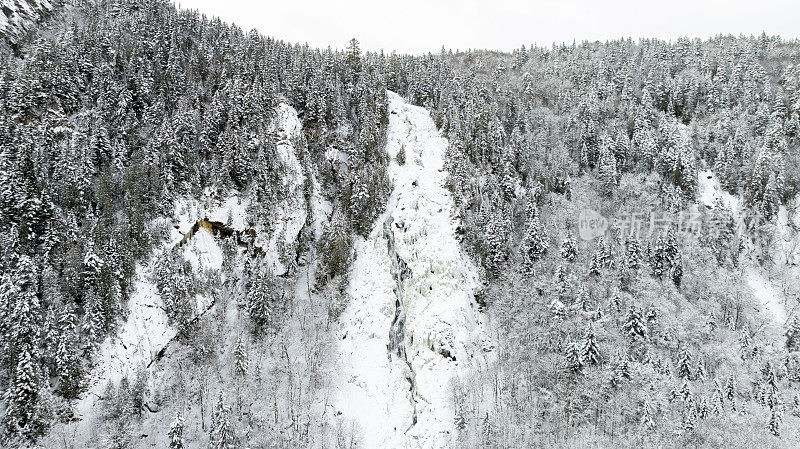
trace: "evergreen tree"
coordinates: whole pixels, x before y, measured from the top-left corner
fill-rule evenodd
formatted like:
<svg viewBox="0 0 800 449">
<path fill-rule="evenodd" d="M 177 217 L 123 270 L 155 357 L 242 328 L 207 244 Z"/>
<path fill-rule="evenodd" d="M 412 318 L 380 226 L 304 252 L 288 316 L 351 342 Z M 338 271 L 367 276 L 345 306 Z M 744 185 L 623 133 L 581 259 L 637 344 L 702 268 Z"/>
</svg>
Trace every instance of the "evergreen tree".
<svg viewBox="0 0 800 449">
<path fill-rule="evenodd" d="M 679 352 L 678 359 L 678 375 L 680 378 L 690 380 L 694 378 L 694 371 L 692 367 L 693 363 L 693 359 L 687 347 L 683 346 Z"/>
<path fill-rule="evenodd" d="M 599 166 L 598 169 L 598 174 L 600 181 L 600 190 L 603 195 L 610 196 L 615 192 L 618 183 L 617 160 L 613 153 L 609 147 L 610 146 L 609 139 L 606 137 L 603 144 L 601 145 Z"/>
<path fill-rule="evenodd" d="M 678 245 L 674 230 L 671 229 L 664 235 L 659 236 L 652 250 L 651 255 L 650 262 L 653 272 L 656 277 L 670 279 L 676 286 L 680 286 L 683 273 L 682 262 L 682 254 Z"/>
<path fill-rule="evenodd" d="M 75 317 L 70 308 L 64 307 L 58 321 L 59 332 L 60 336 L 56 345 L 55 364 L 56 368 L 55 372 L 59 379 L 58 389 L 59 393 L 66 398 L 73 399 L 77 397 L 80 391 L 83 374 L 83 368 L 77 351 L 78 347 L 78 343 L 76 335 Z"/>
<path fill-rule="evenodd" d="M 655 424 L 652 407 L 649 401 L 645 401 L 642 408 L 642 412 L 640 422 L 646 429 L 651 430 L 655 429 Z"/>
<path fill-rule="evenodd" d="M 625 242 L 625 249 L 624 264 L 627 269 L 635 271 L 641 267 L 641 260 L 642 256 L 641 251 L 641 247 L 638 239 L 634 238 L 627 238 Z"/>
<path fill-rule="evenodd" d="M 586 365 L 596 365 L 600 363 L 600 355 L 596 340 L 595 333 L 592 325 L 590 324 L 583 339 L 581 346 L 581 358 L 585 366 Z"/>
<path fill-rule="evenodd" d="M 257 335 L 261 335 L 273 321 L 278 310 L 281 305 L 282 296 L 276 278 L 269 269 L 259 270 L 255 277 L 249 284 L 248 289 L 244 298 L 244 307 L 253 325 L 253 332 Z"/>
<path fill-rule="evenodd" d="M 566 350 L 566 365 L 568 370 L 573 373 L 580 373 L 584 366 L 582 355 L 582 349 L 580 345 L 576 342 L 572 342 L 567 345 Z"/>
<path fill-rule="evenodd" d="M 249 364 L 248 355 L 241 334 L 237 339 L 237 340 L 234 352 L 235 360 L 235 371 L 237 375 L 242 376 L 246 375 Z"/>
<path fill-rule="evenodd" d="M 725 398 L 733 404 L 735 400 L 736 396 L 736 389 L 735 380 L 733 374 L 727 378 L 725 389 Z"/>
<path fill-rule="evenodd" d="M 770 418 L 767 426 L 770 433 L 777 437 L 781 435 L 780 427 L 782 419 L 781 414 L 777 407 L 772 407 L 770 410 Z"/>
<path fill-rule="evenodd" d="M 183 415 L 179 412 L 175 417 L 170 427 L 168 435 L 169 441 L 169 449 L 182 449 L 186 448 L 183 436 L 184 428 L 185 424 L 184 420 Z"/>
<path fill-rule="evenodd" d="M 533 263 L 541 259 L 546 252 L 549 246 L 546 232 L 539 220 L 538 213 L 534 212 L 529 221 L 526 233 L 521 245 L 521 249 L 526 266 L 531 272 Z"/>
<path fill-rule="evenodd" d="M 631 305 L 627 314 L 625 322 L 623 325 L 623 331 L 629 336 L 634 339 L 641 338 L 646 338 L 647 334 L 647 330 L 646 325 L 642 316 L 641 310 L 634 305 Z"/>
<path fill-rule="evenodd" d="M 600 237 L 597 242 L 591 261 L 590 268 L 590 274 L 599 275 L 603 269 L 610 269 L 614 267 L 614 263 L 613 254 L 609 245 L 605 241 L 604 237 Z"/>
<path fill-rule="evenodd" d="M 560 249 L 560 253 L 562 258 L 569 262 L 574 262 L 577 258 L 577 245 L 574 238 L 569 234 L 562 242 Z"/>
<path fill-rule="evenodd" d="M 212 413 L 210 433 L 210 447 L 213 449 L 231 449 L 236 447 L 236 439 L 229 416 L 230 411 L 225 404 L 224 399 L 224 394 L 220 392 Z"/>
<path fill-rule="evenodd" d="M 35 263 L 29 256 L 22 255 L 17 258 L 16 268 L 12 275 L 11 291 L 4 292 L 11 297 L 3 301 L 10 306 L 8 338 L 9 358 L 12 372 L 6 396 L 7 400 L 4 421 L 7 431 L 12 435 L 18 434 L 29 439 L 42 434 L 47 424 L 46 419 L 41 413 L 40 402 L 43 385 L 39 363 L 39 326 L 38 319 L 41 313 L 38 295 L 38 282 Z"/>
<path fill-rule="evenodd" d="M 800 349 L 800 320 L 796 314 L 790 320 L 787 326 L 787 329 L 785 333 L 786 338 L 786 342 L 785 344 L 788 351 L 792 351 Z"/>
</svg>

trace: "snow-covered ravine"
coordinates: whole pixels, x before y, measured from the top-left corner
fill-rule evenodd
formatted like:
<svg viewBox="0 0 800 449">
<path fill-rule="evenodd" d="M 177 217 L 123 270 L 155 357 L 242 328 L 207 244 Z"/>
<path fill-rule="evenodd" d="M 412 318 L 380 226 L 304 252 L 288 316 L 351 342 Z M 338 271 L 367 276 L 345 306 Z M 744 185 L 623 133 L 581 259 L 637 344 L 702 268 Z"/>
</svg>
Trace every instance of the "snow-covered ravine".
<svg viewBox="0 0 800 449">
<path fill-rule="evenodd" d="M 387 151 L 391 159 L 389 174 L 394 187 L 385 212 L 376 222 L 368 239 L 358 241 L 349 289 L 351 301 L 341 320 L 339 373 L 341 382 L 336 408 L 342 419 L 355 421 L 359 430 L 363 446 L 368 448 L 443 447 L 456 436 L 450 381 L 459 373 L 484 366 L 486 361 L 482 347 L 482 318 L 472 295 L 478 284 L 477 270 L 461 252 L 454 233 L 458 222 L 453 216 L 453 201 L 444 185 L 446 174 L 442 168 L 447 141 L 439 135 L 426 109 L 409 105 L 399 96 L 389 92 L 390 119 L 387 134 Z M 396 156 L 401 150 L 405 152 L 405 165 L 398 164 Z"/>
<path fill-rule="evenodd" d="M 170 238 L 162 244 L 162 249 L 154 251 L 145 263 L 137 264 L 131 296 L 127 304 L 127 317 L 119 326 L 115 335 L 110 336 L 103 341 L 97 351 L 87 390 L 76 404 L 75 409 L 77 416 L 83 420 L 80 424 L 84 427 L 93 431 L 98 402 L 103 398 L 108 385 L 118 385 L 123 378 L 134 380 L 138 372 L 146 373 L 177 334 L 177 330 L 170 325 L 159 294 L 153 278 L 153 272 L 157 259 L 164 249 L 171 247 L 181 236 L 177 230 L 173 230 Z M 182 250 L 185 259 L 190 262 L 196 272 L 220 269 L 223 257 L 221 249 L 211 234 L 205 230 L 199 230 L 195 236 Z M 212 304 L 212 300 L 204 295 L 198 295 L 194 298 L 195 314 L 199 315 L 205 312 Z M 91 436 L 84 433 L 77 433 L 82 436 Z"/>
<path fill-rule="evenodd" d="M 170 325 L 152 275 L 157 259 L 173 248 L 182 252 L 184 259 L 190 263 L 194 272 L 219 271 L 223 262 L 223 253 L 217 237 L 201 228 L 180 249 L 176 246 L 197 221 L 204 218 L 229 224 L 235 230 L 251 229 L 253 225 L 247 222 L 249 199 L 234 193 L 220 196 L 207 188 L 201 198 L 186 198 L 176 203 L 171 217 L 153 220 L 152 226 L 167 226 L 169 233 L 148 258 L 137 264 L 130 298 L 126 305 L 127 314 L 115 333 L 104 340 L 96 352 L 87 390 L 75 406 L 76 415 L 83 420 L 77 426 L 85 431 L 75 433 L 91 439 L 99 402 L 109 384 L 117 385 L 125 376 L 132 380 L 140 369 L 149 375 L 157 367 L 155 362 L 177 334 L 177 330 Z M 296 154 L 295 144 L 301 137 L 301 125 L 296 112 L 290 105 L 279 104 L 272 130 L 278 138 L 277 151 L 285 172 L 282 199 L 274 204 L 270 211 L 270 230 L 254 225 L 257 232 L 256 245 L 264 249 L 264 260 L 277 275 L 288 272 L 288 260 L 293 259 L 297 239 L 306 221 L 307 209 L 303 189 L 306 175 Z M 213 299 L 199 294 L 194 300 L 197 316 L 207 312 L 213 304 Z M 311 209 L 330 209 L 323 199 L 315 198 Z"/>
<path fill-rule="evenodd" d="M 743 280 L 749 288 L 760 306 L 763 314 L 769 319 L 774 327 L 782 329 L 787 320 L 787 315 L 785 295 L 779 290 L 758 265 L 755 260 L 743 260 L 742 274 Z M 719 199 L 732 211 L 740 229 L 745 229 L 741 223 L 742 217 L 742 202 L 740 198 L 724 191 L 716 177 L 711 170 L 700 171 L 698 180 L 699 186 L 699 199 L 701 203 L 710 208 L 715 207 L 715 200 Z M 786 212 L 785 207 L 781 207 L 781 214 L 785 220 Z M 785 230 L 786 226 L 781 226 L 781 216 L 779 222 L 778 230 Z M 745 248 L 746 254 L 750 253 L 752 248 Z"/>
</svg>

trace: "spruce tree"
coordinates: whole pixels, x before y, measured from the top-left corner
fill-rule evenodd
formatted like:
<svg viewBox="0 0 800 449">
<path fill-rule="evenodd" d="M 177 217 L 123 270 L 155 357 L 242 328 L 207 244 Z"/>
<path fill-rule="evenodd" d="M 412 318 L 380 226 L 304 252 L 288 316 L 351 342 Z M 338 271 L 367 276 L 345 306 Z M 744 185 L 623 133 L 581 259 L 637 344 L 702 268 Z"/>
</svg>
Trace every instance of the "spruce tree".
<svg viewBox="0 0 800 449">
<path fill-rule="evenodd" d="M 725 399 L 730 402 L 733 403 L 736 397 L 736 385 L 735 380 L 733 375 L 730 375 L 727 379 L 724 392 L 725 394 Z"/>
<path fill-rule="evenodd" d="M 168 434 L 169 444 L 169 449 L 182 449 L 186 448 L 183 436 L 184 428 L 185 424 L 184 420 L 183 415 L 179 412 L 175 417 L 172 423 Z"/>
<path fill-rule="evenodd" d="M 647 330 L 646 325 L 642 316 L 641 310 L 632 304 L 630 307 L 626 317 L 625 323 L 623 325 L 623 331 L 630 337 L 634 339 L 641 338 L 646 338 L 647 334 Z"/>
<path fill-rule="evenodd" d="M 248 354 L 241 334 L 237 339 L 235 348 L 234 352 L 235 362 L 235 373 L 239 376 L 245 376 L 249 365 Z"/>
<path fill-rule="evenodd" d="M 694 378 L 692 366 L 693 364 L 693 359 L 687 347 L 685 345 L 679 350 L 678 361 L 678 376 L 683 379 L 690 380 Z"/>
<path fill-rule="evenodd" d="M 566 350 L 566 365 L 568 370 L 573 373 L 580 373 L 584 366 L 582 355 L 582 349 L 580 345 L 576 342 L 572 342 L 567 345 Z"/>
<path fill-rule="evenodd" d="M 568 235 L 562 242 L 560 249 L 560 253 L 562 258 L 568 262 L 574 262 L 577 258 L 577 245 L 575 240 L 572 235 Z"/>
<path fill-rule="evenodd" d="M 777 437 L 781 435 L 780 427 L 782 419 L 781 414 L 777 407 L 772 407 L 770 410 L 770 417 L 767 428 L 771 434 Z"/>
<path fill-rule="evenodd" d="M 785 344 L 788 351 L 794 351 L 800 349 L 800 320 L 796 314 L 790 320 L 787 326 L 787 329 L 785 333 L 786 338 L 786 342 Z"/>
<path fill-rule="evenodd" d="M 600 355 L 596 340 L 595 333 L 593 327 L 593 325 L 589 324 L 581 345 L 581 358 L 583 361 L 584 365 L 596 365 L 600 363 Z"/>
<path fill-rule="evenodd" d="M 604 142 L 601 147 L 600 154 L 600 158 L 598 170 L 598 174 L 600 181 L 600 192 L 606 196 L 612 196 L 616 189 L 618 182 L 617 161 L 607 142 Z M 610 139 L 606 137 L 605 140 L 609 141 Z"/>
<path fill-rule="evenodd" d="M 655 424 L 652 407 L 649 401 L 645 401 L 642 408 L 642 413 L 640 421 L 641 423 L 646 429 L 651 430 L 655 429 Z"/>
<path fill-rule="evenodd" d="M 231 449 L 235 447 L 236 439 L 229 416 L 229 410 L 225 404 L 223 392 L 220 392 L 212 413 L 211 427 L 209 436 L 211 449 Z"/>
<path fill-rule="evenodd" d="M 521 249 L 526 267 L 531 271 L 534 263 L 543 257 L 549 246 L 546 232 L 539 220 L 538 213 L 536 212 L 530 217 L 525 237 L 522 242 Z"/>
</svg>

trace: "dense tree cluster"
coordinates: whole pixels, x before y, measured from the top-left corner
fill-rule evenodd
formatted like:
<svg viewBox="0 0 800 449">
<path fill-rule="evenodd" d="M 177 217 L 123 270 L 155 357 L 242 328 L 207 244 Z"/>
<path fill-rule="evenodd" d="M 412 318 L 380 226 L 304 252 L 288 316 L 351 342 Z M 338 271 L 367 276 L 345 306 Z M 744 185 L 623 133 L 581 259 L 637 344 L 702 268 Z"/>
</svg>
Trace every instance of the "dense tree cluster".
<svg viewBox="0 0 800 449">
<path fill-rule="evenodd" d="M 795 324 L 788 323 L 785 353 L 747 331 L 760 318 L 744 311 L 737 284 L 717 285 L 709 279 L 735 279 L 746 238 L 737 227 L 740 218 L 753 230 L 774 222 L 779 209 L 798 194 L 800 84 L 797 43 L 763 35 L 756 37 L 719 36 L 708 40 L 625 40 L 521 48 L 510 54 L 483 51 L 449 52 L 418 57 L 394 56 L 385 71 L 389 88 L 430 109 L 450 144 L 447 159 L 448 180 L 461 220 L 465 247 L 486 269 L 489 312 L 502 322 L 504 341 L 512 342 L 499 356 L 501 411 L 495 410 L 494 427 L 507 429 L 505 440 L 469 432 L 488 421 L 483 412 L 468 421 L 464 433 L 473 445 L 513 446 L 615 444 L 616 434 L 625 445 L 672 446 L 674 430 L 684 436 L 683 444 L 704 444 L 709 426 L 730 430 L 746 423 L 755 431 L 739 440 L 765 444 L 763 438 L 781 434 L 782 407 L 772 407 L 753 392 L 735 388 L 733 378 L 745 377 L 763 386 L 757 365 L 769 361 L 791 365 L 797 350 Z M 711 170 L 726 192 L 744 199 L 739 218 L 722 199 L 700 213 L 704 226 L 690 234 L 675 221 L 659 229 L 638 229 L 630 235 L 614 228 L 592 243 L 572 241 L 571 232 L 582 207 L 600 211 L 611 221 L 631 211 L 643 212 L 642 227 L 695 207 L 700 189 L 698 178 L 701 170 Z M 776 397 L 785 397 L 796 385 L 777 375 L 769 383 Z M 712 395 L 713 386 L 727 379 L 725 394 Z M 677 385 L 675 402 L 659 382 Z M 529 434 L 532 419 L 541 435 Z M 544 250 L 561 242 L 560 253 Z M 708 331 L 699 332 L 694 325 L 702 321 Z M 746 348 L 738 341 L 746 333 Z"/>
<path fill-rule="evenodd" d="M 20 46 L 21 54 L 0 59 L 0 270 L 3 274 L 0 314 L 4 344 L 0 388 L 8 399 L 3 425 L 5 435 L 37 436 L 45 430 L 48 412 L 42 408 L 51 392 L 69 399 L 78 395 L 88 361 L 97 343 L 112 329 L 129 295 L 135 263 L 148 253 L 158 236 L 150 231 L 150 220 L 170 213 L 175 200 L 193 196 L 207 187 L 245 191 L 267 209 L 281 196 L 284 169 L 276 151 L 275 106 L 284 101 L 297 109 L 305 134 L 295 145 L 303 163 L 321 173 L 322 191 L 341 213 L 344 231 L 365 233 L 381 210 L 389 191 L 384 148 L 387 100 L 384 82 L 374 69 L 376 55 L 361 55 L 356 41 L 347 52 L 322 51 L 276 41 L 173 6 L 164 0 L 76 2 L 72 17 L 52 36 L 38 36 Z M 167 256 L 155 277 L 173 321 L 183 327 L 192 314 L 187 267 Z M 332 150 L 347 155 L 345 164 L 335 164 L 328 156 Z M 331 262 L 333 273 L 343 273 L 341 254 Z M 266 318 L 257 305 L 250 304 L 259 324 Z"/>
<path fill-rule="evenodd" d="M 123 314 L 136 265 L 164 238 L 154 219 L 170 215 L 176 200 L 195 197 L 209 187 L 250 196 L 255 220 L 266 220 L 280 198 L 286 170 L 278 153 L 274 108 L 284 102 L 297 109 L 304 133 L 293 144 L 308 180 L 308 198 L 315 180 L 334 208 L 318 245 L 321 263 L 317 281 L 347 275 L 355 234 L 368 235 L 390 192 L 384 147 L 388 113 L 387 88 L 430 110 L 449 144 L 445 163 L 463 245 L 486 272 L 483 298 L 500 334 L 491 386 L 496 400 L 456 404 L 464 446 L 624 445 L 635 446 L 701 445 L 725 431 L 752 446 L 787 433 L 789 394 L 800 379 L 800 324 L 790 319 L 778 350 L 766 343 L 757 317 L 743 303 L 737 284 L 717 280 L 735 278 L 744 243 L 737 237 L 733 212 L 721 200 L 702 215 L 717 226 L 686 237 L 673 227 L 643 235 L 627 235 L 613 228 L 592 243 L 576 239 L 573 225 L 581 209 L 591 208 L 611 217 L 621 211 L 648 208 L 646 220 L 687 210 L 696 203 L 700 170 L 711 169 L 725 191 L 742 197 L 746 224 L 773 223 L 782 205 L 800 192 L 800 45 L 769 36 L 598 42 L 521 48 L 509 54 L 475 51 L 408 56 L 362 53 L 355 38 L 343 52 L 287 44 L 176 8 L 165 0 L 102 0 L 80 2 L 54 31 L 21 44 L 19 54 L 0 59 L 0 385 L 4 397 L 1 438 L 36 439 L 59 414 L 61 402 L 79 397 L 94 349 Z M 185 330 L 193 317 L 194 278 L 189 264 L 167 251 L 157 265 L 153 277 L 172 323 Z M 246 265 L 239 302 L 257 336 L 276 323 L 285 301 L 273 272 Z M 108 390 L 106 416 L 120 420 L 142 414 L 146 385 L 141 375 Z M 232 409 L 220 390 L 209 425 L 210 447 L 231 447 L 239 442 Z M 231 372 L 243 378 L 253 371 L 247 345 L 240 334 L 233 349 Z M 169 431 L 170 447 L 184 447 L 185 418 L 178 414 Z"/>
</svg>

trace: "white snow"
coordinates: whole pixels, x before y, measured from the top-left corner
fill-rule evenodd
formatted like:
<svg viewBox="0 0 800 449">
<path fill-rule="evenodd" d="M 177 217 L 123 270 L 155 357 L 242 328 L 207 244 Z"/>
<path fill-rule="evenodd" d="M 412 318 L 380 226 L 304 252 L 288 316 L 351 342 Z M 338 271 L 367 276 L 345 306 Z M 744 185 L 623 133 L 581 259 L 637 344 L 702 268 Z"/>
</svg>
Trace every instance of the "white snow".
<svg viewBox="0 0 800 449">
<path fill-rule="evenodd" d="M 740 199 L 723 190 L 718 180 L 711 170 L 699 171 L 698 179 L 700 190 L 700 201 L 705 205 L 709 207 L 713 207 L 714 203 L 717 198 L 721 198 L 725 204 L 729 207 L 735 218 L 739 213 L 741 205 Z"/>
<path fill-rule="evenodd" d="M 185 246 L 184 257 L 192 266 L 193 271 L 198 273 L 204 270 L 218 270 L 222 267 L 223 259 L 223 254 L 214 236 L 206 230 L 201 228 L 196 233 L 189 244 Z"/>
<path fill-rule="evenodd" d="M 456 219 L 452 217 L 453 203 L 448 191 L 443 186 L 446 175 L 442 167 L 447 141 L 439 135 L 426 109 L 406 104 L 402 98 L 390 92 L 390 118 L 387 140 L 387 151 L 393 160 L 388 170 L 394 186 L 386 211 L 377 221 L 368 239 L 356 242 L 357 258 L 353 266 L 349 291 L 352 300 L 341 320 L 340 350 L 341 356 L 341 384 L 337 408 L 346 419 L 352 419 L 361 426 L 364 446 L 368 448 L 421 447 L 442 447 L 456 437 L 449 384 L 456 374 L 484 365 L 481 317 L 473 300 L 473 291 L 478 285 L 477 270 L 461 252 L 455 236 Z M 413 374 L 402 360 L 388 352 L 390 327 L 395 311 L 394 281 L 382 225 L 388 219 L 392 219 L 397 253 L 407 264 L 413 274 L 405 281 L 402 303 L 406 315 L 404 343 Z M 406 165 L 398 165 L 394 159 L 401 146 L 406 150 Z M 413 408 L 416 403 L 417 423 L 412 425 Z M 411 390 L 410 377 L 415 377 L 416 390 Z M 454 356 L 455 360 L 442 356 L 445 352 Z"/>
<path fill-rule="evenodd" d="M 780 291 L 776 289 L 772 282 L 768 279 L 757 269 L 750 268 L 745 271 L 745 278 L 748 286 L 764 308 L 766 313 L 771 317 L 775 324 L 782 327 L 787 322 L 787 316 L 784 296 Z"/>
<path fill-rule="evenodd" d="M 313 222 L 314 235 L 317 240 L 321 238 L 326 224 L 330 221 L 333 207 L 331 203 L 323 196 L 319 182 L 312 172 L 311 176 L 313 188 L 312 195 L 312 203 L 311 203 Z"/>
<path fill-rule="evenodd" d="M 146 368 L 156 356 L 176 334 L 176 329 L 170 325 L 157 289 L 151 278 L 155 264 L 162 251 L 172 246 L 167 242 L 149 258 L 145 264 L 137 264 L 132 293 L 127 305 L 127 317 L 114 336 L 107 337 L 96 352 L 94 367 L 89 377 L 91 382 L 87 392 L 75 407 L 80 417 L 90 414 L 96 400 L 103 395 L 105 389 L 109 383 L 117 385 L 123 377 L 134 378 L 138 370 Z M 198 273 L 207 270 L 217 270 L 221 267 L 223 256 L 220 248 L 211 234 L 201 229 L 184 248 L 184 256 Z M 200 295 L 196 298 L 197 314 L 207 306 L 208 299 Z"/>
<path fill-rule="evenodd" d="M 283 181 L 284 196 L 275 206 L 275 214 L 270 224 L 271 230 L 268 239 L 263 233 L 259 233 L 257 239 L 257 245 L 263 248 L 267 259 L 273 266 L 273 271 L 277 274 L 285 274 L 289 268 L 283 259 L 289 247 L 294 245 L 306 221 L 307 211 L 305 204 L 304 187 L 306 179 L 306 175 L 296 153 L 295 145 L 302 137 L 302 125 L 294 108 L 282 102 L 277 109 L 277 118 L 274 124 L 278 138 L 277 151 L 286 171 Z"/>
<path fill-rule="evenodd" d="M 5 37 L 11 42 L 17 42 L 29 28 L 47 12 L 53 8 L 53 3 L 49 0 L 0 0 L 0 37 Z M 4 8 L 10 11 L 10 17 L 5 15 Z"/>
</svg>

